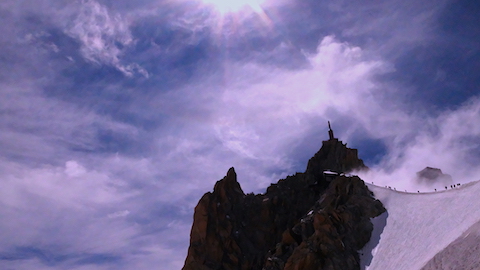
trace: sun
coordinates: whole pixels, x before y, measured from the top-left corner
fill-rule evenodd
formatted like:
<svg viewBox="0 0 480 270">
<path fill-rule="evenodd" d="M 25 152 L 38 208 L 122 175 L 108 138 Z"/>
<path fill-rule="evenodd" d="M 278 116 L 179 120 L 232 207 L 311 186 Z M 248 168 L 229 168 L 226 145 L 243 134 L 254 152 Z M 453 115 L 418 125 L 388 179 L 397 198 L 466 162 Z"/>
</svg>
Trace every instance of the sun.
<svg viewBox="0 0 480 270">
<path fill-rule="evenodd" d="M 245 9 L 250 9 L 258 13 L 262 11 L 261 5 L 266 1 L 264 0 L 202 0 L 204 4 L 211 5 L 221 13 L 224 14 L 229 13 L 233 13 L 241 11 Z"/>
</svg>

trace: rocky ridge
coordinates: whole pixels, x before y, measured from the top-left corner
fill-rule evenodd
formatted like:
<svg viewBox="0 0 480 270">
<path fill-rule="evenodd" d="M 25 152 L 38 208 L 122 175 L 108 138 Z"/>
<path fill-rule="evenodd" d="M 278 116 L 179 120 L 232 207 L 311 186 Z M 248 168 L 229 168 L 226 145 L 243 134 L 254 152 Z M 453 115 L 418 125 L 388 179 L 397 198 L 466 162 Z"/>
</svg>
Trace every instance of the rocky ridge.
<svg viewBox="0 0 480 270">
<path fill-rule="evenodd" d="M 309 161 L 306 171 L 282 179 L 268 188 L 265 194 L 244 194 L 238 181 L 234 168 L 230 168 L 224 178 L 216 183 L 213 192 L 207 192 L 200 200 L 195 210 L 188 253 L 183 270 L 243 269 L 247 270 L 263 269 L 267 270 L 336 269 L 360 269 L 359 250 L 369 241 L 373 226 L 370 219 L 386 211 L 381 202 L 375 199 L 362 180 L 356 176 L 345 176 L 344 173 L 360 169 L 367 169 L 358 155 L 357 150 L 348 148 L 330 133 L 330 139 L 323 142 L 321 149 Z"/>
<path fill-rule="evenodd" d="M 422 170 L 416 173 L 417 179 L 416 179 L 418 183 L 424 183 L 422 184 L 432 185 L 438 183 L 448 185 L 452 184 L 453 182 L 452 176 L 448 174 L 444 174 L 441 169 L 437 168 L 427 167 Z"/>
</svg>

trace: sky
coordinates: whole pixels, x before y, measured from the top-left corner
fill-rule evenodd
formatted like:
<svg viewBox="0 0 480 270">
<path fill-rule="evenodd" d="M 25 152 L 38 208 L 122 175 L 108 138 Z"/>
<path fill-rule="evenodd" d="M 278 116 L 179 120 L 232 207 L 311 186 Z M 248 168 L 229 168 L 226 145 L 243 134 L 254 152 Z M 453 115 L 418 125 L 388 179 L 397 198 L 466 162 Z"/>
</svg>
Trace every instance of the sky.
<svg viewBox="0 0 480 270">
<path fill-rule="evenodd" d="M 194 206 L 233 165 L 244 192 L 263 193 L 268 185 L 296 172 L 304 172 L 308 160 L 328 137 L 326 121 L 331 121 L 336 137 L 358 151 L 370 170 L 359 175 L 366 181 L 401 189 L 429 191 L 434 188 L 416 185 L 414 174 L 429 165 L 451 175 L 455 182 L 466 183 L 480 179 L 480 30 L 480 1 L 461 1 L 390 0 L 386 1 L 292 0 L 234 2 L 229 6 L 213 0 L 114 0 L 1 0 L 0 5 L 0 215 L 0 269 L 74 270 L 139 269 L 181 269 L 187 253 Z"/>
</svg>

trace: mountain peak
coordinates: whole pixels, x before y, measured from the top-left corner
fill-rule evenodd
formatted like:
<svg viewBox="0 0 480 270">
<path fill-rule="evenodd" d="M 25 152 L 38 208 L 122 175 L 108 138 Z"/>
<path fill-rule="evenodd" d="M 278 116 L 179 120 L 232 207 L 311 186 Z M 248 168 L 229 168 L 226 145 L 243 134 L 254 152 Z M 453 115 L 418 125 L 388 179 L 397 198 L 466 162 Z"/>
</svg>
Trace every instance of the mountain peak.
<svg viewBox="0 0 480 270">
<path fill-rule="evenodd" d="M 221 180 L 217 181 L 214 187 L 214 194 L 218 196 L 224 201 L 238 201 L 242 199 L 245 195 L 240 185 L 237 180 L 237 174 L 232 166 L 227 172 L 226 176 Z"/>
<path fill-rule="evenodd" d="M 355 170 L 364 170 L 369 168 L 364 165 L 364 161 L 358 158 L 358 150 L 356 149 L 348 148 L 346 144 L 334 137 L 329 123 L 329 135 L 330 139 L 322 142 L 322 146 L 318 152 L 308 161 L 307 167 L 305 172 L 308 176 L 307 181 L 311 183 L 320 183 L 325 180 L 324 175 L 324 171 L 331 171 L 339 174 L 351 172 Z"/>
<path fill-rule="evenodd" d="M 357 251 L 368 242 L 373 226 L 369 220 L 385 211 L 381 202 L 374 199 L 364 182 L 359 177 L 348 177 L 339 174 L 357 169 L 366 168 L 362 160 L 358 159 L 357 150 L 348 148 L 342 142 L 335 138 L 329 124 L 329 141 L 323 141 L 321 149 L 309 161 L 305 172 L 286 177 L 271 185 L 264 194 L 244 194 L 237 180 L 237 176 L 233 167 L 229 169 L 225 177 L 217 182 L 212 193 L 208 192 L 200 200 L 195 209 L 194 220 L 191 232 L 190 246 L 183 270 L 244 269 L 286 270 L 301 269 L 301 265 L 309 265 L 309 269 L 319 269 L 324 266 L 330 269 L 359 269 L 359 256 Z M 328 179 L 325 175 L 327 171 L 331 173 Z"/>
<path fill-rule="evenodd" d="M 444 174 L 441 169 L 437 168 L 429 167 L 427 166 L 422 170 L 416 173 L 417 179 L 418 182 L 428 184 L 440 183 L 450 185 L 453 181 L 452 177 L 448 174 Z"/>
</svg>

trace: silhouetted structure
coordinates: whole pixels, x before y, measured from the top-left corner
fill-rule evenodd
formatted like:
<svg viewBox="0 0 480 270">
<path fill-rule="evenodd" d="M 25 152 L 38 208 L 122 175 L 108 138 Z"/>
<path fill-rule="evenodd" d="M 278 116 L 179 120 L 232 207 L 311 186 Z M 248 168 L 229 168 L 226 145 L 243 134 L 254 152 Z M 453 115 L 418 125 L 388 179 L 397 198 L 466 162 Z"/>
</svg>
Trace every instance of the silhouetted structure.
<svg viewBox="0 0 480 270">
<path fill-rule="evenodd" d="M 328 134 L 329 132 L 329 140 L 331 140 L 335 139 L 334 136 L 333 130 L 331 128 L 330 121 L 328 121 L 328 125 L 329 129 Z"/>
</svg>

